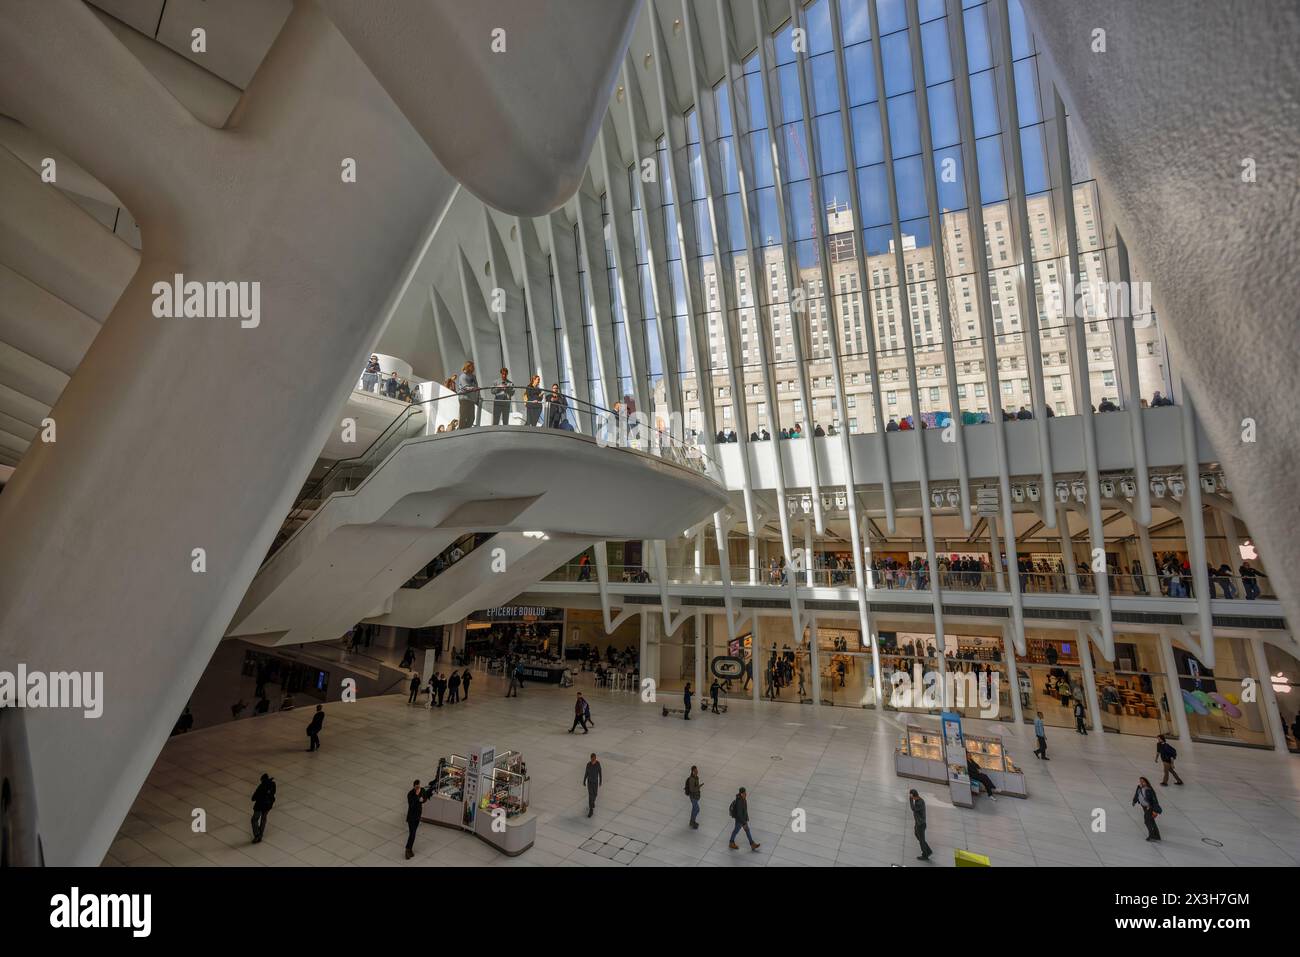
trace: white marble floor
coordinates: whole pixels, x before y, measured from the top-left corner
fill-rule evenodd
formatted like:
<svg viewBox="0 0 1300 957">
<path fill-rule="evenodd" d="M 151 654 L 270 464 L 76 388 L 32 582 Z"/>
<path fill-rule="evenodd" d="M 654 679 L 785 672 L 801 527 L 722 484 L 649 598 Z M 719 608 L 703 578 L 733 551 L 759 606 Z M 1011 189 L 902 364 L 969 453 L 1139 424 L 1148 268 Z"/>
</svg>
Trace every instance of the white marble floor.
<svg viewBox="0 0 1300 957">
<path fill-rule="evenodd" d="M 309 708 L 226 724 L 170 739 L 104 862 L 108 865 L 493 865 L 671 866 L 860 865 L 951 866 L 957 847 L 988 855 L 994 865 L 1049 866 L 1294 866 L 1300 862 L 1300 758 L 1261 751 L 1179 742 L 1179 768 L 1187 786 L 1161 788 L 1163 843 L 1148 843 L 1132 797 L 1137 775 L 1157 775 L 1152 739 L 1054 730 L 1049 741 L 1051 762 L 1035 760 L 1030 729 L 1000 725 L 1010 751 L 1026 772 L 1030 797 L 954 809 L 941 786 L 899 779 L 892 768 L 900 716 L 867 711 L 738 701 L 723 716 L 661 717 L 660 708 L 627 693 L 587 689 L 596 723 L 590 735 L 568 734 L 574 690 L 530 684 L 519 698 L 505 699 L 499 680 L 478 675 L 469 701 L 435 711 L 409 706 L 404 695 L 328 705 L 320 752 L 305 752 Z M 532 808 L 539 816 L 536 845 L 518 859 L 506 858 L 471 836 L 429 825 L 421 826 L 413 861 L 403 860 L 405 795 L 413 778 L 429 779 L 439 756 L 478 744 L 522 750 L 530 770 Z M 279 796 L 262 844 L 249 842 L 250 795 L 263 770 L 277 778 Z M 728 806 L 738 786 L 746 786 L 758 852 L 728 850 Z M 919 864 L 904 795 L 913 785 L 927 798 L 933 863 Z M 591 750 L 600 755 L 605 781 L 593 819 L 588 819 L 581 770 Z M 681 787 L 691 764 L 699 765 L 704 797 L 699 830 L 688 829 L 689 804 Z M 193 809 L 206 811 L 207 833 L 192 832 Z M 791 829 L 797 808 L 806 811 L 806 832 Z M 1106 811 L 1106 830 L 1091 830 L 1096 808 Z"/>
</svg>

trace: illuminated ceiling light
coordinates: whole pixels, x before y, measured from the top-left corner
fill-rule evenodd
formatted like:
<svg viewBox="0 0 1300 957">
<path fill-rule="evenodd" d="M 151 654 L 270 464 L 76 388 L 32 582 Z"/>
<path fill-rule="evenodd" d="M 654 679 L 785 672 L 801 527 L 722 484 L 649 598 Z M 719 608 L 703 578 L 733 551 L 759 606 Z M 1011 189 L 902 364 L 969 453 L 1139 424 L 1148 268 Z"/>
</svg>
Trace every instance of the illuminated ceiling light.
<svg viewBox="0 0 1300 957">
<path fill-rule="evenodd" d="M 788 514 L 792 517 L 799 511 L 799 500 L 795 497 L 789 497 L 787 500 L 787 508 Z"/>
<path fill-rule="evenodd" d="M 1083 503 L 1086 499 L 1087 492 L 1087 488 L 1084 482 L 1079 479 L 1072 483 L 1071 489 L 1075 498 L 1079 503 Z"/>
<path fill-rule="evenodd" d="M 624 100 L 624 89 L 623 85 L 619 85 L 616 90 L 616 100 L 621 104 Z"/>
<path fill-rule="evenodd" d="M 948 505 L 955 508 L 959 506 L 960 502 L 960 494 L 957 488 L 949 488 L 946 494 Z"/>
<path fill-rule="evenodd" d="M 835 494 L 835 508 L 842 511 L 847 508 L 847 493 L 843 491 L 837 491 Z"/>
<path fill-rule="evenodd" d="M 1124 497 L 1131 499 L 1136 495 L 1136 480 L 1131 476 L 1125 476 L 1120 481 L 1119 488 Z"/>
<path fill-rule="evenodd" d="M 521 533 L 525 537 L 536 539 L 546 539 L 546 533 L 539 531 L 525 531 Z"/>
<path fill-rule="evenodd" d="M 1170 493 L 1175 500 L 1181 500 L 1186 488 L 1182 475 L 1174 475 L 1169 478 L 1168 485 Z"/>
<path fill-rule="evenodd" d="M 1115 484 L 1113 480 L 1109 479 L 1101 479 L 1099 487 L 1100 493 L 1103 498 L 1112 499 L 1115 497 Z"/>
<path fill-rule="evenodd" d="M 943 492 L 937 489 L 931 492 L 931 499 L 933 507 L 937 509 L 943 507 Z"/>
<path fill-rule="evenodd" d="M 683 22 L 679 17 L 673 20 L 672 29 L 674 34 L 680 34 L 683 29 Z"/>
<path fill-rule="evenodd" d="M 653 61 L 652 53 L 647 52 L 644 57 L 644 66 L 648 69 L 651 65 Z"/>
<path fill-rule="evenodd" d="M 813 509 L 813 503 L 811 495 L 805 494 L 800 497 L 800 507 L 805 514 L 811 513 Z"/>
<path fill-rule="evenodd" d="M 1065 482 L 1058 482 L 1055 487 L 1055 493 L 1058 502 L 1063 505 L 1068 502 L 1070 495 L 1070 490 L 1069 485 Z"/>
<path fill-rule="evenodd" d="M 1208 494 L 1215 494 L 1218 488 L 1217 479 L 1215 475 L 1211 473 L 1206 473 L 1201 475 L 1200 480 L 1203 491 Z"/>
<path fill-rule="evenodd" d="M 1156 476 L 1151 479 L 1150 486 L 1152 494 L 1157 498 L 1163 498 L 1167 489 L 1166 483 L 1163 477 Z"/>
</svg>

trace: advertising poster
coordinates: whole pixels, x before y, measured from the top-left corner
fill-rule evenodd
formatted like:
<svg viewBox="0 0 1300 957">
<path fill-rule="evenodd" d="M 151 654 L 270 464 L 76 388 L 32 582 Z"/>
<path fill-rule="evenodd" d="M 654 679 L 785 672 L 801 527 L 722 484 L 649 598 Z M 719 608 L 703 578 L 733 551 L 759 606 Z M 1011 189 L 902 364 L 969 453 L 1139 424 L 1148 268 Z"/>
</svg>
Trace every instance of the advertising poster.
<svg viewBox="0 0 1300 957">
<path fill-rule="evenodd" d="M 462 825 L 467 829 L 474 830 L 480 795 L 482 791 L 482 778 L 484 770 L 493 768 L 495 760 L 495 747 L 475 747 L 469 751 L 463 791 L 463 808 Z"/>
</svg>

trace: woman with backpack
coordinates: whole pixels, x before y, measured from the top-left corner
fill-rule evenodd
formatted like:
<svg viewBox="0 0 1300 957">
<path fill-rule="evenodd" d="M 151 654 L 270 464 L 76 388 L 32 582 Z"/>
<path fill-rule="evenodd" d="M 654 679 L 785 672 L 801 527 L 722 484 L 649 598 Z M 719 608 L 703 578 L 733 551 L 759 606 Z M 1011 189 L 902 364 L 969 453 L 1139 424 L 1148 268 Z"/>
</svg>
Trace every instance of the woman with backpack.
<svg viewBox="0 0 1300 957">
<path fill-rule="evenodd" d="M 1156 823 L 1156 818 L 1162 811 L 1155 791 L 1147 778 L 1140 776 L 1134 795 L 1132 804 L 1141 806 L 1143 814 L 1143 821 L 1148 832 L 1147 841 L 1161 841 L 1161 836 Z"/>
</svg>

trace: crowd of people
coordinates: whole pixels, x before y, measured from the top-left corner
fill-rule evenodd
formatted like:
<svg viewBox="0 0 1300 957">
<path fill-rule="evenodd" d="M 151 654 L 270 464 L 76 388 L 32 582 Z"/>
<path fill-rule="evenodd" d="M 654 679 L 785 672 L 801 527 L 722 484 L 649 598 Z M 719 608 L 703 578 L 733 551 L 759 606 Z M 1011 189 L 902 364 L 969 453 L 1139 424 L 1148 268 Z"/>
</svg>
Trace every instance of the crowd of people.
<svg viewBox="0 0 1300 957">
<path fill-rule="evenodd" d="M 377 355 L 372 354 L 366 364 L 361 379 L 361 389 L 366 392 L 384 395 L 390 398 L 409 403 L 415 402 L 418 397 L 416 389 L 412 387 L 408 379 L 399 377 L 395 371 L 390 372 L 385 376 Z"/>
</svg>

